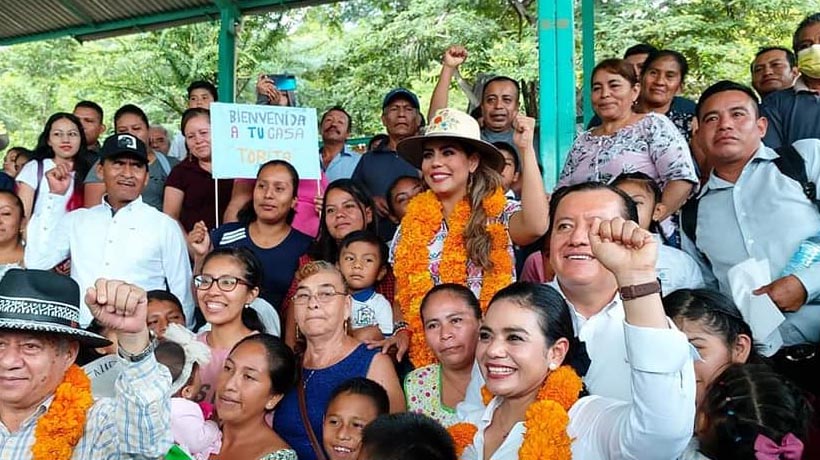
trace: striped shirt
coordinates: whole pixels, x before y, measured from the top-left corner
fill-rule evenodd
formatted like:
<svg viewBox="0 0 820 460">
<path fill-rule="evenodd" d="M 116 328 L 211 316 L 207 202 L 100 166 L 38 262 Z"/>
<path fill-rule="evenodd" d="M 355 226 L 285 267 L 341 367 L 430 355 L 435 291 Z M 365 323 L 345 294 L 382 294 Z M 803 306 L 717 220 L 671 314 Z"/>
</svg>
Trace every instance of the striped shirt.
<svg viewBox="0 0 820 460">
<path fill-rule="evenodd" d="M 122 372 L 116 383 L 116 397 L 98 399 L 88 412 L 84 434 L 74 450 L 72 460 L 110 460 L 126 458 L 140 459 L 161 457 L 170 449 L 172 442 L 170 423 L 170 389 L 171 379 L 167 368 L 160 366 L 152 354 L 140 362 L 132 363 L 122 360 Z M 18 431 L 11 433 L 0 421 L 0 460 L 27 460 L 32 458 L 31 450 L 35 440 L 35 428 L 40 417 L 45 414 L 53 400 L 53 396 L 43 402 L 29 418 L 25 420 Z"/>
</svg>

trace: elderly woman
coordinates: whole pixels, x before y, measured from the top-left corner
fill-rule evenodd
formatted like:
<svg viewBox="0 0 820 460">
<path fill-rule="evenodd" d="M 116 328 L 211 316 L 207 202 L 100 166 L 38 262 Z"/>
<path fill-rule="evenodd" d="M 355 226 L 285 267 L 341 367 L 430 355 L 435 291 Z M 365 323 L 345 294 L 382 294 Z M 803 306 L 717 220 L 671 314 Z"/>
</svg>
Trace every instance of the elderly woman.
<svg viewBox="0 0 820 460">
<path fill-rule="evenodd" d="M 216 409 L 222 424 L 222 443 L 220 452 L 211 458 L 262 460 L 297 460 L 296 452 L 278 435 L 269 429 L 266 419 L 273 411 L 284 395 L 292 387 L 296 368 L 295 358 L 292 351 L 276 337 L 266 334 L 257 334 L 246 337 L 235 345 L 226 359 L 219 377 L 216 393 Z"/>
<path fill-rule="evenodd" d="M 640 87 L 632 65 L 620 59 L 607 59 L 597 64 L 592 75 L 592 103 L 595 111 L 602 121 L 601 125 L 584 132 L 575 141 L 569 153 L 558 183 L 557 187 L 592 181 L 607 183 L 622 173 L 643 172 L 656 181 L 662 190 L 662 201 L 667 211 L 657 219 L 661 221 L 677 212 L 691 194 L 699 179 L 686 141 L 672 122 L 664 116 L 654 112 L 636 113 L 633 108 L 640 93 Z"/>
<path fill-rule="evenodd" d="M 304 352 L 298 359 L 299 375 L 295 388 L 287 393 L 277 409 L 273 427 L 296 451 L 300 460 L 313 460 L 321 457 L 321 445 L 324 413 L 334 389 L 339 382 L 355 377 L 366 377 L 382 385 L 387 391 L 390 401 L 390 409 L 394 412 L 404 410 L 403 394 L 391 359 L 367 347 L 345 333 L 351 311 L 351 297 L 341 274 L 335 266 L 327 262 L 318 261 L 309 263 L 300 268 L 296 275 L 297 289 L 292 299 L 292 307 L 299 333 L 304 336 L 306 345 Z"/>
<path fill-rule="evenodd" d="M 425 135 L 405 139 L 397 145 L 398 152 L 410 163 L 420 169 L 429 190 L 416 196 L 411 202 L 391 246 L 391 261 L 396 269 L 397 289 L 396 298 L 412 331 L 410 351 L 411 359 L 416 366 L 428 365 L 435 359 L 425 343 L 419 311 L 421 299 L 433 286 L 444 283 L 466 284 L 485 308 L 494 293 L 514 280 L 513 244 L 528 245 L 546 232 L 548 208 L 532 142 L 534 120 L 519 115 L 514 124 L 514 141 L 520 152 L 522 168 L 522 202 L 506 201 L 500 172 L 504 167 L 504 158 L 497 148 L 481 139 L 479 125 L 472 117 L 455 109 L 441 109 L 433 117 Z M 392 341 L 405 339 L 405 335 L 393 336 Z M 406 344 L 398 343 L 401 355 Z"/>
</svg>

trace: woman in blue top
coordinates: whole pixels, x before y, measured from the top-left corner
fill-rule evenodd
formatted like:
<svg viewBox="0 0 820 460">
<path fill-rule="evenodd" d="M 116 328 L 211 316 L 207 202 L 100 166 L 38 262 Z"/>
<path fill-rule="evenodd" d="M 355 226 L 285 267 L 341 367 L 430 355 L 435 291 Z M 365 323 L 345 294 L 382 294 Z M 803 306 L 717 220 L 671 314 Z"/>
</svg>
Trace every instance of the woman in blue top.
<svg viewBox="0 0 820 460">
<path fill-rule="evenodd" d="M 300 460 L 316 460 L 318 446 L 314 447 L 300 411 L 300 399 L 304 400 L 309 427 L 318 443 L 323 439 L 322 430 L 324 413 L 334 389 L 340 382 L 356 377 L 365 377 L 379 383 L 388 393 L 391 412 L 403 411 L 405 406 L 403 393 L 391 359 L 377 350 L 368 350 L 366 346 L 347 334 L 346 327 L 351 311 L 351 298 L 341 274 L 334 265 L 323 261 L 309 262 L 296 273 L 297 288 L 292 300 L 298 333 L 304 334 L 306 345 L 304 352 L 297 360 L 301 371 L 295 387 L 286 394 L 276 410 L 273 428 L 297 453 Z"/>
<path fill-rule="evenodd" d="M 215 229 L 209 237 L 208 230 L 203 222 L 197 223 L 189 234 L 189 243 L 197 260 L 208 253 L 212 242 L 214 248 L 229 247 L 245 247 L 251 250 L 261 262 L 263 267 L 263 281 L 260 296 L 281 312 L 282 301 L 292 281 L 293 275 L 298 267 L 298 259 L 309 249 L 313 239 L 290 226 L 295 214 L 294 210 L 297 199 L 296 193 L 299 181 L 298 173 L 290 163 L 280 160 L 273 160 L 261 165 L 253 189 L 253 199 L 239 212 L 239 222 L 227 223 Z"/>
</svg>

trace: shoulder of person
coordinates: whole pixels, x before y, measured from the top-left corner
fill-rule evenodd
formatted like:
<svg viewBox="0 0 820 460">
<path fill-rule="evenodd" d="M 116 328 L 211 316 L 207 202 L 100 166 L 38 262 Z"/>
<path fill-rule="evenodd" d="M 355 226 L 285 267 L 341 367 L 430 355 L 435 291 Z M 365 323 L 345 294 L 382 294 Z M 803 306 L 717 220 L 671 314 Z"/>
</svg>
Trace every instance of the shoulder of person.
<svg viewBox="0 0 820 460">
<path fill-rule="evenodd" d="M 211 240 L 215 248 L 246 238 L 247 238 L 247 227 L 239 222 L 232 222 L 223 224 L 212 230 Z M 229 239 L 232 241 L 223 243 L 225 239 Z"/>
<path fill-rule="evenodd" d="M 679 112 L 690 113 L 694 114 L 696 109 L 696 104 L 693 100 L 680 96 L 674 96 L 671 107 Z"/>
</svg>

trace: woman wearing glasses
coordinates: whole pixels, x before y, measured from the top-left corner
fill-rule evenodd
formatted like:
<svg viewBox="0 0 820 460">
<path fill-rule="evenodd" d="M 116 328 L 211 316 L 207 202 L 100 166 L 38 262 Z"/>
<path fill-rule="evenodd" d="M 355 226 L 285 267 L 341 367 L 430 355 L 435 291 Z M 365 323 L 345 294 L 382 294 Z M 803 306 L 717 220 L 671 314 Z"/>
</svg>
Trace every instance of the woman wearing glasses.
<svg viewBox="0 0 820 460">
<path fill-rule="evenodd" d="M 340 382 L 356 377 L 365 377 L 378 383 L 385 388 L 389 397 L 391 412 L 404 411 L 404 397 L 391 359 L 375 350 L 368 350 L 366 346 L 345 333 L 351 310 L 351 298 L 341 274 L 335 266 L 326 261 L 309 262 L 300 268 L 296 275 L 297 288 L 292 298 L 292 306 L 298 333 L 304 336 L 306 345 L 304 353 L 297 357 L 298 366 L 301 370 L 295 388 L 287 393 L 277 408 L 273 428 L 297 453 L 300 460 L 312 460 L 323 457 L 321 447 L 323 416 L 333 390 Z"/>
<path fill-rule="evenodd" d="M 228 353 L 239 341 L 248 336 L 260 332 L 266 332 L 256 313 L 249 305 L 258 296 L 262 278 L 261 265 L 257 258 L 247 248 L 221 248 L 213 251 L 204 258 L 202 272 L 194 278 L 195 292 L 199 308 L 211 329 L 200 334 L 197 338 L 211 347 L 212 357 L 209 363 L 201 368 L 202 394 L 201 400 L 213 402 L 214 389 Z"/>
<path fill-rule="evenodd" d="M 66 213 L 83 205 L 82 195 L 83 187 L 77 185 L 77 181 L 82 181 L 91 166 L 85 161 L 86 143 L 81 122 L 72 114 L 59 112 L 52 115 L 48 120 L 39 138 L 34 154 L 35 161 L 28 162 L 20 171 L 16 178 L 19 194 L 24 206 L 24 215 L 30 217 L 29 232 L 41 225 L 39 217 L 46 209 L 62 210 Z"/>
</svg>

